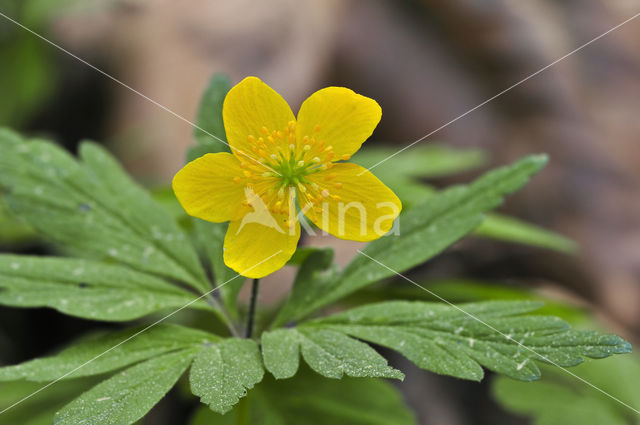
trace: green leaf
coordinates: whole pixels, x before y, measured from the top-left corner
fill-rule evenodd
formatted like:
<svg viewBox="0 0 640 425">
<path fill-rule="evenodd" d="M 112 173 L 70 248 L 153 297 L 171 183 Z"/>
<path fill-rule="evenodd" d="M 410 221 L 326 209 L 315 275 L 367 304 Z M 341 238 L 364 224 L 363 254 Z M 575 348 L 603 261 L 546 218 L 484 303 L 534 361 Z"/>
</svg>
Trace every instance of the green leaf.
<svg viewBox="0 0 640 425">
<path fill-rule="evenodd" d="M 208 405 L 212 410 L 223 414 L 230 410 L 254 385 L 262 380 L 264 374 L 258 346 L 253 340 L 245 339 L 227 339 L 201 350 L 195 358 L 190 373 L 190 383 L 193 394 L 199 396 L 202 402 Z"/>
<path fill-rule="evenodd" d="M 266 368 L 277 378 L 287 378 L 296 373 L 299 352 L 313 370 L 326 377 L 339 379 L 345 374 L 352 377 L 381 377 L 403 379 L 405 374 L 388 366 L 387 361 L 368 345 L 349 337 L 342 333 L 331 330 L 308 327 L 300 327 L 263 333 L 263 355 Z M 280 360 L 288 365 L 278 365 L 276 357 L 279 352 L 287 356 Z"/>
<path fill-rule="evenodd" d="M 15 137 L 0 137 L 0 188 L 12 210 L 47 237 L 83 256 L 122 263 L 139 270 L 182 281 L 201 291 L 207 290 L 209 284 L 192 246 L 170 215 L 149 197 L 148 193 L 133 183 L 111 156 L 95 144 L 84 143 L 79 150 L 84 163 L 79 163 L 61 149 L 48 142 L 16 142 Z"/>
<path fill-rule="evenodd" d="M 477 236 L 553 250 L 559 252 L 571 254 L 577 251 L 576 243 L 570 239 L 562 235 L 524 221 L 497 213 L 487 214 L 481 225 L 472 232 Z M 408 179 L 395 179 L 385 182 L 402 201 L 404 210 L 408 210 L 422 204 L 438 193 L 435 189 L 425 184 L 415 182 Z"/>
<path fill-rule="evenodd" d="M 55 383 L 55 390 L 36 392 L 42 389 L 43 384 L 23 381 L 4 383 L 0 386 L 0 412 L 9 409 L 0 414 L 3 424 L 30 425 L 51 425 L 56 412 L 72 399 L 79 396 L 88 386 L 93 384 L 94 379 L 88 380 L 85 379 Z"/>
<path fill-rule="evenodd" d="M 296 276 L 288 299 L 284 306 L 280 309 L 271 327 L 278 327 L 285 323 L 288 319 L 295 316 L 298 310 L 302 309 L 313 302 L 315 294 L 321 292 L 325 287 L 333 282 L 339 274 L 338 266 L 333 263 L 334 251 L 330 248 L 313 248 L 305 250 L 295 261 L 301 261 L 300 267 Z"/>
<path fill-rule="evenodd" d="M 531 300 L 545 303 L 540 309 L 536 310 L 535 314 L 551 315 L 559 317 L 573 324 L 581 324 L 587 320 L 588 314 L 586 309 L 542 296 L 529 288 L 467 279 L 446 279 L 438 279 L 418 280 L 419 287 L 400 279 L 379 285 L 373 285 L 349 297 L 345 304 L 361 305 L 367 303 L 396 300 L 430 301 L 439 302 L 443 299 L 455 304 L 469 302 L 505 300 Z M 430 291 L 425 291 L 423 287 Z"/>
<path fill-rule="evenodd" d="M 190 364 L 197 353 L 197 349 L 186 349 L 153 358 L 123 371 L 97 385 L 67 405 L 56 414 L 54 421 L 55 425 L 70 425 L 89 424 L 93 425 L 132 424 L 145 415 L 174 385 Z"/>
<path fill-rule="evenodd" d="M 189 425 L 246 425 L 253 424 L 276 425 L 324 425 L 329 424 L 352 425 L 417 425 L 416 419 L 405 404 L 399 391 L 392 385 L 378 379 L 346 378 L 339 380 L 326 379 L 305 368 L 292 379 L 276 381 L 268 376 L 232 411 L 223 416 L 217 414 L 206 408 L 199 409 Z"/>
<path fill-rule="evenodd" d="M 27 307 L 47 306 L 69 315 L 97 320 L 114 321 L 126 321 L 141 317 L 163 309 L 183 307 L 190 302 L 190 307 L 209 309 L 208 305 L 201 301 L 193 303 L 194 295 L 151 275 L 139 272 L 117 265 L 110 265 L 91 260 L 48 257 L 38 257 L 11 255 L 0 255 L 0 305 Z"/>
<path fill-rule="evenodd" d="M 432 145 L 417 147 L 394 156 L 393 161 L 382 162 L 373 172 L 402 200 L 404 211 L 422 204 L 437 193 L 435 189 L 417 180 L 417 178 L 431 178 L 469 170 L 484 164 L 486 160 L 480 151 L 470 150 L 456 150 L 443 146 Z M 498 214 L 489 214 L 474 232 L 478 236 L 539 247 L 566 253 L 574 253 L 577 248 L 575 243 L 566 237 L 526 222 Z M 371 167 L 393 153 L 393 148 L 375 148 L 370 147 L 355 154 L 352 160 L 366 167 Z"/>
<path fill-rule="evenodd" d="M 35 232 L 25 223 L 12 213 L 6 205 L 2 198 L 0 198 L 0 246 L 5 244 L 15 246 L 21 243 L 30 242 L 37 239 Z"/>
<path fill-rule="evenodd" d="M 640 391 L 638 384 L 640 377 L 640 361 L 637 356 L 619 356 L 595 362 L 586 362 L 570 371 L 605 392 L 603 393 L 561 370 L 550 366 L 544 368 L 544 376 L 539 382 L 519 382 L 503 377 L 494 380 L 492 387 L 494 396 L 501 405 L 511 412 L 533 418 L 536 425 L 554 425 L 558 424 L 569 425 L 629 425 L 638 423 L 637 414 L 622 402 L 635 409 L 640 409 Z M 612 399 L 607 394 L 619 399 L 622 403 Z"/>
<path fill-rule="evenodd" d="M 231 83 L 229 78 L 224 74 L 215 74 L 211 79 L 208 86 L 201 99 L 196 122 L 197 126 L 194 131 L 194 137 L 200 145 L 207 147 L 207 152 L 230 152 L 229 148 L 226 143 L 226 136 L 222 114 L 222 106 L 227 93 L 231 88 Z"/>
<path fill-rule="evenodd" d="M 195 236 L 210 264 L 214 279 L 216 290 L 225 307 L 230 314 L 232 318 L 237 320 L 239 316 L 237 308 L 237 297 L 244 284 L 246 279 L 225 265 L 223 258 L 223 245 L 228 223 L 217 223 L 207 222 L 193 217 L 193 223 Z"/>
<path fill-rule="evenodd" d="M 311 302 L 305 305 L 296 305 L 288 317 L 281 318 L 281 322 L 299 319 L 361 288 L 411 268 L 424 262 L 433 257 L 470 232 L 481 223 L 484 218 L 483 214 L 501 203 L 504 195 L 514 192 L 521 187 L 546 164 L 547 158 L 543 155 L 527 157 L 511 165 L 496 169 L 486 174 L 467 186 L 454 187 L 432 197 L 420 207 L 416 207 L 401 215 L 399 223 L 400 234 L 383 237 L 368 244 L 363 252 L 386 266 L 382 266 L 364 255 L 357 256 L 345 269 L 338 279 L 321 285 L 309 286 L 306 296 Z"/>
<path fill-rule="evenodd" d="M 513 242 L 540 247 L 566 253 L 575 253 L 577 249 L 575 242 L 559 234 L 525 222 L 521 220 L 498 214 L 492 214 L 487 216 L 481 224 L 474 232 L 476 235 L 504 241 Z"/>
<path fill-rule="evenodd" d="M 420 367 L 437 373 L 479 381 L 483 375 L 480 365 L 499 373 L 521 380 L 534 380 L 541 375 L 533 360 L 551 362 L 565 367 L 578 365 L 585 357 L 602 358 L 613 354 L 626 353 L 632 349 L 629 343 L 617 336 L 588 331 L 571 330 L 567 323 L 555 317 L 525 314 L 540 307 L 541 303 L 530 301 L 500 301 L 464 304 L 456 307 L 440 303 L 394 301 L 363 306 L 325 318 L 312 321 L 302 326 L 341 332 L 357 338 L 396 350 Z"/>
<path fill-rule="evenodd" d="M 296 332 L 286 329 L 275 329 L 277 330 L 263 332 L 261 338 L 262 352 L 265 368 L 277 379 L 285 379 L 293 377 L 299 369 L 299 336 Z"/>
<path fill-rule="evenodd" d="M 170 324 L 159 324 L 146 330 L 142 327 L 134 328 L 112 333 L 94 335 L 86 338 L 53 356 L 31 360 L 17 365 L 0 367 L 0 381 L 5 381 L 21 379 L 38 382 L 45 382 L 60 379 L 63 375 L 68 374 L 64 379 L 68 379 L 105 373 L 157 356 L 177 350 L 195 349 L 219 340 L 217 336 L 198 330 Z"/>
<path fill-rule="evenodd" d="M 431 144 L 414 147 L 399 153 L 397 147 L 388 146 L 384 147 L 371 146 L 359 151 L 353 156 L 352 161 L 366 168 L 375 167 L 372 172 L 384 182 L 400 179 L 413 178 L 425 178 L 442 177 L 475 169 L 485 164 L 487 159 L 482 151 L 474 149 L 455 149 L 444 145 Z M 384 161 L 392 155 L 394 159 Z"/>
</svg>

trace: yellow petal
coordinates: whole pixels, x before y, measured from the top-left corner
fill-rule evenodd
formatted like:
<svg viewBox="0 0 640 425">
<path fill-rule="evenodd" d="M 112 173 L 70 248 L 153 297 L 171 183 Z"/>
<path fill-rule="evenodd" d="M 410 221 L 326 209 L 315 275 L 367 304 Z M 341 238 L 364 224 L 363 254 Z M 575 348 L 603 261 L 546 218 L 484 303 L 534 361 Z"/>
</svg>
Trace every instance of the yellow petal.
<svg viewBox="0 0 640 425">
<path fill-rule="evenodd" d="M 282 268 L 295 252 L 300 235 L 300 225 L 296 219 L 293 227 L 287 226 L 287 215 L 281 214 L 272 216 L 273 222 L 265 221 L 263 216 L 256 218 L 247 213 L 243 219 L 230 222 L 224 241 L 224 261 L 227 266 L 244 276 L 251 278 L 261 278 Z"/>
<path fill-rule="evenodd" d="M 296 130 L 299 144 L 305 136 L 314 137 L 318 143 L 324 142 L 325 147 L 332 146 L 336 161 L 344 156 L 349 156 L 356 152 L 367 138 L 371 135 L 381 118 L 381 108 L 375 100 L 358 94 L 349 89 L 341 87 L 329 87 L 317 91 L 304 101 L 298 114 L 298 119 Z"/>
<path fill-rule="evenodd" d="M 239 218 L 242 214 L 241 204 L 245 197 L 243 185 L 234 182 L 234 178 L 242 175 L 242 170 L 239 165 L 239 160 L 230 153 L 217 153 L 213 154 L 207 154 L 187 164 L 174 176 L 172 184 L 175 195 L 182 206 L 189 215 L 213 222 L 223 222 Z"/>
<path fill-rule="evenodd" d="M 227 139 L 234 153 L 241 159 L 249 157 L 254 163 L 260 159 L 259 148 L 255 142 L 261 137 L 268 137 L 264 132 L 284 131 L 295 118 L 287 102 L 275 91 L 256 77 L 247 77 L 229 91 L 223 103 L 223 118 Z"/>
<path fill-rule="evenodd" d="M 308 176 L 309 180 L 318 185 L 316 192 L 316 199 L 321 199 L 315 203 L 319 211 L 305 210 L 306 216 L 322 229 L 335 236 L 343 239 L 359 241 L 369 241 L 379 238 L 391 230 L 393 222 L 400 212 L 402 207 L 401 202 L 393 192 L 371 173 L 361 166 L 351 163 L 339 163 L 330 169 Z"/>
</svg>

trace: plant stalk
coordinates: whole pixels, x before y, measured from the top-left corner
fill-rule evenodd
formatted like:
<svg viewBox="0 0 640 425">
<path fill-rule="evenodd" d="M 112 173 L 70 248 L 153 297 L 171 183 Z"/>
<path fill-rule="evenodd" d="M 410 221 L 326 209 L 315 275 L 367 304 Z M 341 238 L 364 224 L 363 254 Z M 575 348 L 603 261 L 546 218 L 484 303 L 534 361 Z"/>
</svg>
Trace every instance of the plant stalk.
<svg viewBox="0 0 640 425">
<path fill-rule="evenodd" d="M 255 319 L 255 314 L 258 296 L 259 286 L 259 279 L 254 279 L 252 282 L 251 294 L 248 315 L 245 338 L 251 338 L 253 334 L 253 331 Z"/>
</svg>

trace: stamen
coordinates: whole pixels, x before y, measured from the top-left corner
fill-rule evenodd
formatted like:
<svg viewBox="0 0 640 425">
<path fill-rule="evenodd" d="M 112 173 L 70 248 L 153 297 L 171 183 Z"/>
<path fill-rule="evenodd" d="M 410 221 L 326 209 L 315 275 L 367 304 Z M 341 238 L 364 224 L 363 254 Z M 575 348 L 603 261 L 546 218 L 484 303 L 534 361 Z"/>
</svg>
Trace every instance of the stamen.
<svg viewBox="0 0 640 425">
<path fill-rule="evenodd" d="M 318 123 L 314 128 L 314 132 L 319 132 L 321 128 L 321 127 Z"/>
<path fill-rule="evenodd" d="M 325 181 L 329 181 L 334 179 L 339 175 L 336 173 L 332 173 L 330 174 L 325 177 Z"/>
<path fill-rule="evenodd" d="M 264 125 L 261 129 L 261 132 L 265 135 L 269 135 L 269 131 Z"/>
<path fill-rule="evenodd" d="M 233 180 L 234 183 L 237 184 L 241 182 L 243 180 L 239 177 L 234 177 Z"/>
<path fill-rule="evenodd" d="M 297 166 L 299 167 L 303 167 L 305 164 L 303 160 L 301 160 L 297 162 Z"/>
</svg>

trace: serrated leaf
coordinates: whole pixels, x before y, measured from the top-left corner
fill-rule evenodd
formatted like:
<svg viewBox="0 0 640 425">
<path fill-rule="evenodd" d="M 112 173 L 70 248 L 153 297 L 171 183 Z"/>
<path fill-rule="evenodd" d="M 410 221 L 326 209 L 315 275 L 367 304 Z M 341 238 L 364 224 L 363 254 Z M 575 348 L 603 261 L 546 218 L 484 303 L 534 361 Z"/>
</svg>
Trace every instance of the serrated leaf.
<svg viewBox="0 0 640 425">
<path fill-rule="evenodd" d="M 97 320 L 114 321 L 125 321 L 135 319 L 165 308 L 176 308 L 181 307 L 193 301 L 195 295 L 151 275 L 135 271 L 118 265 L 108 265 L 94 260 L 10 255 L 0 255 L 0 305 L 27 307 L 47 306 L 69 315 Z M 209 308 L 205 302 L 191 303 L 190 307 Z"/>
<path fill-rule="evenodd" d="M 132 182 L 113 158 L 97 145 L 84 143 L 79 150 L 84 163 L 80 163 L 59 148 L 50 143 L 41 141 L 17 142 L 12 137 L 0 137 L 0 187 L 9 206 L 38 231 L 65 247 L 83 256 L 123 263 L 135 269 L 182 281 L 199 290 L 206 290 L 209 286 L 194 249 L 170 215 L 151 199 L 148 193 Z"/>
<path fill-rule="evenodd" d="M 223 416 L 217 414 L 205 408 L 198 411 L 189 425 L 207 425 L 216 424 L 223 425 L 252 424 L 275 425 L 324 425 L 329 424 L 352 425 L 417 425 L 416 419 L 405 404 L 399 391 L 392 385 L 378 379 L 344 378 L 340 380 L 327 379 L 305 368 L 292 379 L 275 381 L 267 375 L 262 383 L 257 386 L 245 400 L 245 406 L 240 406 Z"/>
<path fill-rule="evenodd" d="M 418 182 L 417 178 L 434 178 L 467 171 L 486 164 L 486 157 L 481 151 L 453 149 L 445 146 L 429 145 L 420 146 L 398 153 L 392 160 L 383 162 L 376 166 L 374 172 L 402 201 L 405 210 L 421 204 L 436 193 L 436 190 L 425 184 Z M 535 225 L 513 218 L 498 214 L 490 214 L 474 232 L 479 236 L 540 247 L 566 253 L 574 253 L 577 245 L 568 238 Z M 356 153 L 351 160 L 367 168 L 373 166 L 398 151 L 391 147 L 369 147 Z"/>
<path fill-rule="evenodd" d="M 268 345 L 262 349 L 266 368 L 277 378 L 286 378 L 295 374 L 297 367 L 297 360 L 292 362 L 294 355 L 297 359 L 300 352 L 306 363 L 316 372 L 326 377 L 340 379 L 344 375 L 355 377 L 381 377 L 403 379 L 405 375 L 388 365 L 386 360 L 368 345 L 349 337 L 342 333 L 330 330 L 306 327 L 266 332 L 267 336 L 263 336 L 263 341 L 267 341 Z M 283 352 L 288 356 L 280 361 L 287 361 L 287 366 L 275 364 L 275 352 Z"/>
<path fill-rule="evenodd" d="M 253 340 L 245 339 L 226 339 L 201 350 L 195 358 L 191 369 L 190 376 L 191 391 L 214 411 L 224 414 L 232 408 L 254 385 L 262 380 L 264 374 L 258 346 Z"/>
<path fill-rule="evenodd" d="M 640 377 L 640 361 L 637 356 L 618 356 L 604 360 L 585 362 L 570 371 L 602 391 L 580 382 L 576 378 L 557 368 L 550 366 L 543 367 L 544 374 L 542 380 L 535 382 L 519 382 L 500 376 L 492 382 L 493 395 L 501 405 L 511 412 L 533 418 L 533 423 L 537 425 L 554 425 L 558 424 L 571 425 L 628 425 L 637 423 L 637 413 L 632 410 L 640 407 L 640 391 L 637 384 Z"/>
<path fill-rule="evenodd" d="M 463 304 L 458 307 L 436 303 L 394 301 L 360 307 L 322 319 L 315 320 L 303 326 L 316 327 L 344 333 L 360 339 L 396 350 L 421 367 L 434 372 L 466 379 L 478 380 L 482 378 L 481 365 L 493 371 L 521 380 L 537 379 L 541 374 L 534 360 L 554 363 L 562 367 L 575 366 L 586 357 L 599 358 L 630 351 L 630 344 L 618 336 L 571 330 L 567 323 L 555 317 L 531 315 L 521 315 L 539 307 L 540 303 L 528 301 L 503 301 Z"/>
<path fill-rule="evenodd" d="M 277 379 L 286 379 L 295 375 L 299 367 L 299 342 L 297 333 L 284 329 L 275 329 L 277 330 L 263 332 L 261 338 L 262 352 L 265 368 Z"/>
<path fill-rule="evenodd" d="M 338 278 L 321 286 L 310 286 L 306 294 L 306 298 L 313 301 L 305 305 L 296 306 L 292 315 L 281 319 L 280 323 L 302 318 L 314 311 L 343 297 L 363 287 L 399 273 L 424 262 L 433 257 L 470 232 L 482 222 L 484 213 L 500 204 L 504 196 L 515 191 L 521 187 L 546 164 L 547 156 L 539 155 L 527 157 L 511 165 L 496 169 L 486 174 L 467 186 L 460 186 L 449 189 L 430 198 L 422 206 L 411 209 L 400 217 L 400 234 L 383 237 L 368 244 L 363 252 L 386 266 L 384 267 L 363 255 L 359 255 L 349 264 Z"/>
<path fill-rule="evenodd" d="M 153 358 L 123 371 L 97 385 L 67 405 L 56 414 L 54 421 L 54 425 L 127 425 L 135 422 L 146 414 L 174 385 L 190 364 L 197 352 L 196 348 L 174 352 Z"/>
<path fill-rule="evenodd" d="M 201 99 L 196 122 L 197 126 L 194 130 L 194 137 L 200 145 L 207 147 L 207 152 L 230 152 L 229 147 L 223 142 L 226 142 L 226 136 L 222 114 L 222 106 L 227 93 L 231 88 L 231 83 L 229 77 L 224 74 L 214 74 L 209 83 Z"/>
<path fill-rule="evenodd" d="M 99 374 L 119 369 L 144 360 L 170 352 L 178 350 L 201 348 L 205 344 L 209 344 L 219 340 L 217 336 L 198 330 L 171 324 L 160 324 L 145 330 L 144 326 L 113 333 L 93 335 L 84 339 L 55 355 L 36 359 L 12 366 L 0 367 L 0 381 L 5 381 L 21 379 L 38 382 L 44 382 L 56 380 L 67 374 L 63 379 L 68 379 Z"/>
</svg>

